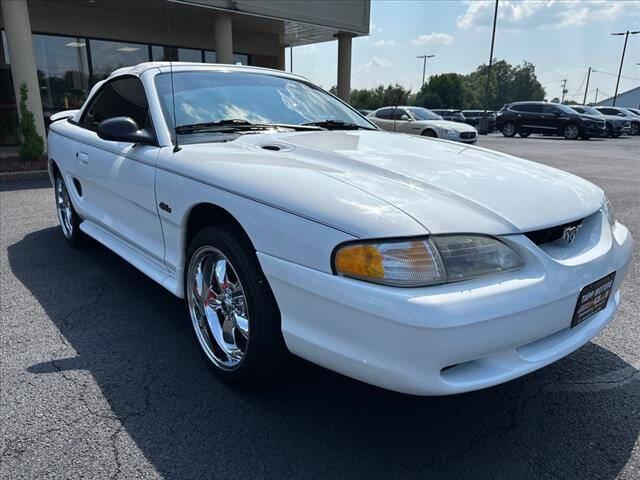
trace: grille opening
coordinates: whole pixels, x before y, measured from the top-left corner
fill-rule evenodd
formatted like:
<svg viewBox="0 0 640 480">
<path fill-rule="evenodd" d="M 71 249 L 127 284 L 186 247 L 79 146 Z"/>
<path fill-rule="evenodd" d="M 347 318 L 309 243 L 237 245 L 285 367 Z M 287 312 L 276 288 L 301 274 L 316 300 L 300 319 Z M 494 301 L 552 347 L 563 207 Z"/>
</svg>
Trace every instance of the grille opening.
<svg viewBox="0 0 640 480">
<path fill-rule="evenodd" d="M 565 228 L 576 227 L 581 225 L 584 219 L 581 219 L 576 221 L 552 227 L 524 233 L 534 244 L 541 245 L 553 242 L 562 238 Z"/>
</svg>

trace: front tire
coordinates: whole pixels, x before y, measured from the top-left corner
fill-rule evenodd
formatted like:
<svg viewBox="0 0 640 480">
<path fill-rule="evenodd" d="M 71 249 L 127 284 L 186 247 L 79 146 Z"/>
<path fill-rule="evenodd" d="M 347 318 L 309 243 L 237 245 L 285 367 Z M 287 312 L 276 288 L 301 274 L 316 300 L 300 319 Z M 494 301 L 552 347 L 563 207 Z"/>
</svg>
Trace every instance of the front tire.
<svg viewBox="0 0 640 480">
<path fill-rule="evenodd" d="M 639 124 L 635 123 L 630 124 L 629 135 L 634 136 L 639 134 L 640 132 L 640 128 Z"/>
<path fill-rule="evenodd" d="M 436 132 L 430 129 L 426 129 L 428 130 L 423 131 L 421 135 L 424 136 L 432 138 L 437 138 L 437 136 Z"/>
<path fill-rule="evenodd" d="M 185 279 L 185 293 L 187 306 L 194 330 L 200 349 L 217 376 L 226 381 L 242 384 L 252 384 L 273 378 L 287 354 L 281 332 L 280 313 L 269 285 L 260 267 L 255 251 L 241 228 L 228 225 L 215 228 L 209 227 L 200 231 L 190 244 L 187 252 L 188 264 Z"/>
<path fill-rule="evenodd" d="M 68 244 L 75 248 L 80 247 L 84 243 L 85 237 L 80 228 L 81 219 L 75 210 L 71 201 L 67 187 L 61 174 L 57 171 L 54 177 L 54 192 L 55 196 L 56 210 L 62 232 Z"/>
<path fill-rule="evenodd" d="M 502 134 L 506 137 L 513 137 L 517 133 L 517 129 L 515 124 L 512 122 L 507 122 L 503 125 L 502 130 Z"/>
<path fill-rule="evenodd" d="M 580 135 L 580 129 L 577 124 L 571 123 L 567 125 L 566 125 L 563 132 L 564 137 L 569 140 L 577 140 Z"/>
</svg>

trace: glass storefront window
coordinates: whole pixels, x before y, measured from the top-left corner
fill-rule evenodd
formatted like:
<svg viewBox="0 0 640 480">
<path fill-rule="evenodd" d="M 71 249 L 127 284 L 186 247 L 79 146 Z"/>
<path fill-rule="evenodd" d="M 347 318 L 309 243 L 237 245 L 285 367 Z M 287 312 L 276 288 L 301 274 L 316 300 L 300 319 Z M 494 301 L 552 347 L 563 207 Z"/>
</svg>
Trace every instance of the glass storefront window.
<svg viewBox="0 0 640 480">
<path fill-rule="evenodd" d="M 133 66 L 139 63 L 145 62 L 150 60 L 148 50 L 148 46 L 144 44 L 118 42 L 99 40 L 90 40 L 90 44 L 93 74 L 93 81 L 96 82 L 105 79 L 116 69 L 127 66 Z"/>
<path fill-rule="evenodd" d="M 151 50 L 152 48 L 152 61 L 177 61 L 177 53 L 175 48 L 166 46 L 152 45 Z"/>
<path fill-rule="evenodd" d="M 202 51 L 197 49 L 178 48 L 178 60 L 186 62 L 198 62 L 198 63 L 202 62 Z"/>
<path fill-rule="evenodd" d="M 238 64 L 247 65 L 249 64 L 249 58 L 247 54 L 242 54 L 234 53 L 233 57 L 234 59 L 234 64 Z M 205 50 L 205 63 L 216 63 L 217 59 L 216 52 L 214 51 Z"/>
<path fill-rule="evenodd" d="M 89 74 L 86 39 L 76 37 L 68 37 L 34 34 L 32 36 L 38 76 L 44 113 L 46 118 L 56 111 L 79 108 L 82 104 L 89 90 Z"/>
<path fill-rule="evenodd" d="M 19 144 L 18 133 L 18 117 L 10 64 L 4 31 L 2 31 L 0 37 L 0 146 L 15 145 Z"/>
<path fill-rule="evenodd" d="M 248 55 L 244 54 L 235 54 L 235 52 L 233 56 L 234 58 L 234 64 L 237 64 L 248 65 L 249 63 Z"/>
</svg>

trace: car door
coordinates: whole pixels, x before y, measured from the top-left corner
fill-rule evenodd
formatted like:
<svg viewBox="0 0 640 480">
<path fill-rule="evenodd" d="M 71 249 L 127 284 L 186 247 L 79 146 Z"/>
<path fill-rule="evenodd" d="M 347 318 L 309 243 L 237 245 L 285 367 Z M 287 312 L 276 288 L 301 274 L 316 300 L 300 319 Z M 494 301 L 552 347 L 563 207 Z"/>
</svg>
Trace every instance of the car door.
<svg viewBox="0 0 640 480">
<path fill-rule="evenodd" d="M 393 108 L 393 118 L 395 121 L 395 131 L 403 133 L 412 133 L 411 129 L 413 117 L 411 115 L 406 109 L 402 108 Z"/>
<path fill-rule="evenodd" d="M 143 85 L 139 78 L 130 76 L 116 78 L 104 84 L 84 111 L 79 121 L 75 157 L 79 185 L 82 192 L 81 200 L 83 212 L 88 219 L 138 250 L 163 263 L 164 245 L 159 217 L 157 212 L 154 189 L 156 162 L 159 149 L 156 145 L 145 145 L 105 140 L 98 136 L 97 131 L 99 123 L 113 117 L 130 117 L 141 127 L 153 132 L 153 126 Z"/>
<path fill-rule="evenodd" d="M 567 123 L 568 119 L 565 113 L 552 105 L 541 105 L 541 111 L 538 123 L 543 130 L 550 133 L 561 133 Z"/>
<path fill-rule="evenodd" d="M 378 110 L 377 110 L 371 119 L 374 123 L 384 130 L 390 131 L 394 131 L 393 112 L 393 108 L 383 108 Z"/>
<path fill-rule="evenodd" d="M 517 122 L 519 125 L 522 132 L 544 133 L 545 129 L 540 117 L 542 105 L 533 103 L 516 104 L 512 109 L 517 115 Z"/>
</svg>

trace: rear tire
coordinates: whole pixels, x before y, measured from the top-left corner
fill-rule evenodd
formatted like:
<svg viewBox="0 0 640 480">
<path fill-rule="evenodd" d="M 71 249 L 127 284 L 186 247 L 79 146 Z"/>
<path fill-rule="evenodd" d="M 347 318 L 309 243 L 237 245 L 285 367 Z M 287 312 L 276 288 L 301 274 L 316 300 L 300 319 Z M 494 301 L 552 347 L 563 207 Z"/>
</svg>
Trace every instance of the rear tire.
<svg viewBox="0 0 640 480">
<path fill-rule="evenodd" d="M 639 134 L 640 132 L 640 127 L 638 123 L 633 123 L 630 125 L 629 134 L 629 135 L 634 136 Z"/>
<path fill-rule="evenodd" d="M 242 230 L 232 225 L 205 228 L 198 233 L 188 247 L 187 256 L 188 261 L 185 276 L 185 289 L 186 303 L 200 350 L 215 373 L 222 380 L 240 385 L 249 385 L 274 379 L 284 363 L 287 352 L 282 335 L 280 314 L 275 298 L 260 266 L 253 246 Z"/>
<path fill-rule="evenodd" d="M 428 130 L 424 130 L 421 135 L 424 136 L 434 138 L 438 138 L 438 137 L 435 131 L 430 129 L 426 129 Z"/>
<path fill-rule="evenodd" d="M 502 134 L 506 137 L 514 137 L 517 132 L 517 130 L 516 125 L 512 122 L 506 122 L 502 127 Z"/>
<path fill-rule="evenodd" d="M 579 126 L 574 123 L 569 123 L 571 124 L 566 125 L 563 131 L 563 134 L 566 139 L 571 140 L 575 140 L 579 138 L 580 136 L 580 130 Z"/>
</svg>

